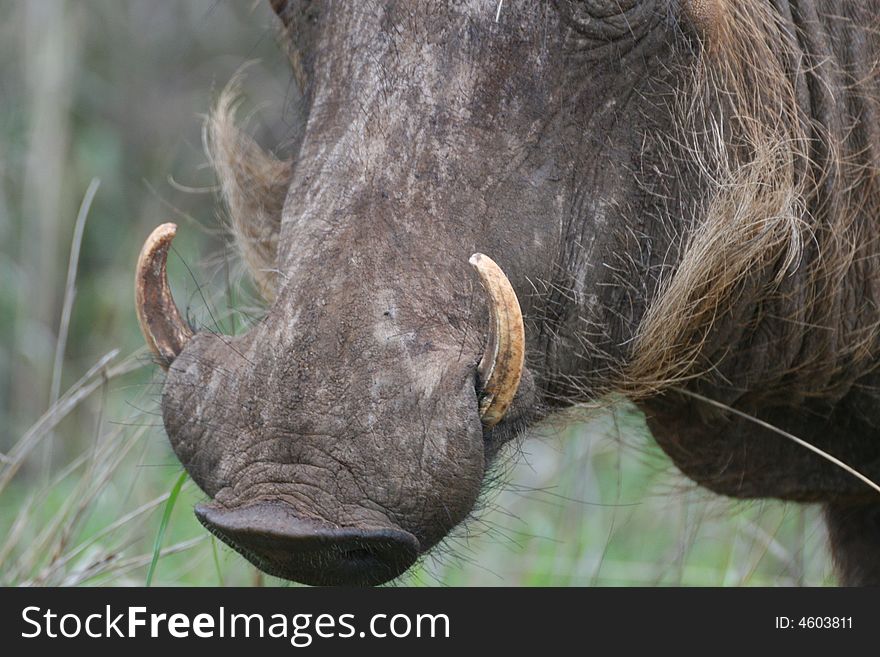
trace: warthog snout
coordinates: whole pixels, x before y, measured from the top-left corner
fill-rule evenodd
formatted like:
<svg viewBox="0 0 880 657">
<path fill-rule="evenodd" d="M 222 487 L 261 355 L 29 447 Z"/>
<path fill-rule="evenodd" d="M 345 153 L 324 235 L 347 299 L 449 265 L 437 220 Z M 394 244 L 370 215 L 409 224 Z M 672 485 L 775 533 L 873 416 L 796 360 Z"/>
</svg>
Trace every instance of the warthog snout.
<svg viewBox="0 0 880 657">
<path fill-rule="evenodd" d="M 232 510 L 228 510 L 210 505 L 198 505 L 194 511 L 201 523 L 214 534 L 243 554 L 269 574 L 313 585 L 375 585 L 394 578 L 406 571 L 419 556 L 419 541 L 411 534 L 398 528 L 364 528 L 340 527 L 313 519 L 300 517 L 285 503 L 261 502 Z"/>
</svg>

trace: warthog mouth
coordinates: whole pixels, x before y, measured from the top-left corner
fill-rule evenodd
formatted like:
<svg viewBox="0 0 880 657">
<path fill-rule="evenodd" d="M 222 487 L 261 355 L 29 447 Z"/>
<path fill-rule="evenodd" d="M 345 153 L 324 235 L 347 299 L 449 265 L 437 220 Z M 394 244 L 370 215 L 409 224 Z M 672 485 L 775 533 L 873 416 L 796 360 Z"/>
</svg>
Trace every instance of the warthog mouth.
<svg viewBox="0 0 880 657">
<path fill-rule="evenodd" d="M 195 513 L 200 522 L 212 533 L 241 554 L 267 574 L 315 586 L 349 585 L 368 586 L 382 584 L 399 576 L 412 566 L 420 554 L 420 544 L 415 536 L 398 528 L 365 528 L 341 527 L 311 518 L 300 517 L 288 504 L 281 502 L 259 502 L 234 509 L 226 509 L 210 504 L 196 505 Z"/>
</svg>

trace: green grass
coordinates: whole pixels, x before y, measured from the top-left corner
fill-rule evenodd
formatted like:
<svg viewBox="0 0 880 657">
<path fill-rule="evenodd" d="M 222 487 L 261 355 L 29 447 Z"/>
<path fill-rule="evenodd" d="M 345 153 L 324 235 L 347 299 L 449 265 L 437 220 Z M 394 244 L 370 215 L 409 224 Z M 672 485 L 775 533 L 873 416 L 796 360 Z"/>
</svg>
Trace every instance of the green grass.
<svg viewBox="0 0 880 657">
<path fill-rule="evenodd" d="M 188 477 L 187 472 L 182 472 L 172 487 L 168 498 L 165 503 L 163 512 L 159 526 L 157 531 L 150 564 L 146 577 L 145 583 L 147 587 L 151 586 L 154 574 L 161 555 L 161 550 L 168 524 L 183 485 L 186 481 Z"/>
</svg>

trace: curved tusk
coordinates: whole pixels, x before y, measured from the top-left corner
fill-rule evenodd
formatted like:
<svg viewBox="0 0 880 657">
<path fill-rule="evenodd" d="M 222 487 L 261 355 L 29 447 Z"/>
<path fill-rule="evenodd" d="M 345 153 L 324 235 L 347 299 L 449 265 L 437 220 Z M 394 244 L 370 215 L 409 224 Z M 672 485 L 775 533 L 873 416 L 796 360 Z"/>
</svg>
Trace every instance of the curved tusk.
<svg viewBox="0 0 880 657">
<path fill-rule="evenodd" d="M 517 391 L 523 370 L 525 347 L 525 336 L 522 314 L 516 294 L 508 279 L 499 266 L 489 256 L 475 252 L 468 261 L 476 271 L 489 297 L 490 305 L 490 332 L 486 349 L 478 366 L 478 375 L 481 386 L 480 415 L 484 425 L 491 428 L 503 418 Z"/>
<path fill-rule="evenodd" d="M 192 331 L 184 321 L 173 299 L 167 279 L 166 264 L 168 250 L 176 233 L 177 227 L 174 223 L 166 223 L 159 226 L 150 234 L 141 250 L 138 260 L 135 281 L 135 292 L 137 316 L 145 341 L 153 353 L 158 357 L 163 368 L 167 369 L 193 335 Z"/>
</svg>

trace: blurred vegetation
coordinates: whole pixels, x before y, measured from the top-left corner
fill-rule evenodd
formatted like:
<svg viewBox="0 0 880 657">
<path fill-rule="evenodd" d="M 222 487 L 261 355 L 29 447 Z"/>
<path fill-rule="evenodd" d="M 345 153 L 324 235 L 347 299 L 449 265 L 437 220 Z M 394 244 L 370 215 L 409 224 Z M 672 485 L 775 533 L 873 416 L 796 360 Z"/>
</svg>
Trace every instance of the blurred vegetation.
<svg viewBox="0 0 880 657">
<path fill-rule="evenodd" d="M 177 297 L 197 323 L 210 321 L 220 308 L 246 309 L 247 301 L 223 238 L 211 174 L 201 144 L 201 119 L 220 89 L 247 60 L 259 59 L 245 78 L 251 129 L 264 145 L 285 145 L 297 131 L 296 92 L 266 4 L 225 0 L 27 0 L 0 0 L 4 20 L 0 25 L 0 584 L 144 584 L 167 499 L 182 471 L 162 431 L 158 400 L 162 378 L 145 353 L 132 307 L 133 264 L 143 239 L 156 224 L 172 219 L 182 226 L 168 269 Z M 824 532 L 816 510 L 771 502 L 737 503 L 721 500 L 686 483 L 651 442 L 641 416 L 622 403 L 561 431 L 547 429 L 510 454 L 480 513 L 401 582 L 408 584 L 497 585 L 831 584 Z M 153 580 L 157 584 L 276 584 L 201 530 L 190 509 L 203 495 L 188 481 L 171 513 Z M 78 257 L 74 286 L 67 283 L 71 253 Z M 81 248 L 73 250 L 78 214 L 83 219 Z M 222 323 L 228 332 L 241 325 L 233 313 Z M 100 180 L 91 203 L 83 203 L 93 179 Z"/>
</svg>

